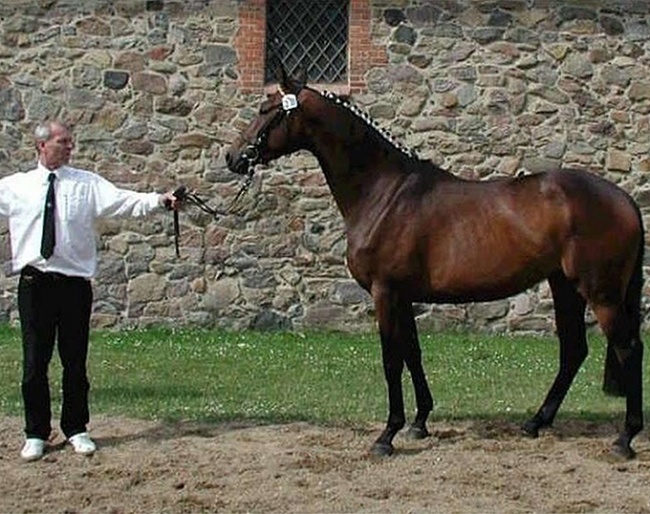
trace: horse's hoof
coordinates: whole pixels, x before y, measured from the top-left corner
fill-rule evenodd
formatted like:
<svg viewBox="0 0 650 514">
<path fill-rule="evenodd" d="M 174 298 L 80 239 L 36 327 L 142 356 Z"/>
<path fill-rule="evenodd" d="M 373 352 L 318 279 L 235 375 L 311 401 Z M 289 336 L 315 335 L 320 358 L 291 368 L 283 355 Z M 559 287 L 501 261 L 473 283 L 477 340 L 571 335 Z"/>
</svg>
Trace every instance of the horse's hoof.
<svg viewBox="0 0 650 514">
<path fill-rule="evenodd" d="M 390 444 L 375 442 L 370 450 L 371 455 L 381 457 L 386 457 L 391 456 L 394 452 L 394 448 L 392 444 Z"/>
<path fill-rule="evenodd" d="M 521 426 L 521 430 L 524 435 L 531 438 L 537 438 L 539 435 L 539 431 L 538 424 L 533 421 L 528 421 Z"/>
<path fill-rule="evenodd" d="M 610 451 L 610 455 L 616 460 L 633 460 L 636 456 L 636 452 L 631 448 L 629 444 L 621 443 L 617 440 L 612 446 Z"/>
<path fill-rule="evenodd" d="M 431 435 L 429 431 L 424 427 L 420 427 L 411 425 L 405 433 L 405 438 L 412 440 L 419 440 L 427 438 Z"/>
</svg>

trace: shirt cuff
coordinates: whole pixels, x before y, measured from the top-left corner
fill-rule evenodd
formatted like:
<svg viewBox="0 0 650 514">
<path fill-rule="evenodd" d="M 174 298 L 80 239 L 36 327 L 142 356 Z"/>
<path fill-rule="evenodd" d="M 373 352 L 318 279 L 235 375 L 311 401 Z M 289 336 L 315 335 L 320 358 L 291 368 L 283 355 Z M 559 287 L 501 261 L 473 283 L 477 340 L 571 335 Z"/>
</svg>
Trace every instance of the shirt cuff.
<svg viewBox="0 0 650 514">
<path fill-rule="evenodd" d="M 164 206 L 161 203 L 161 196 L 163 196 L 159 193 L 153 192 L 152 193 L 148 193 L 148 198 L 149 202 L 148 209 L 149 211 L 153 211 L 159 209 L 160 209 Z"/>
</svg>

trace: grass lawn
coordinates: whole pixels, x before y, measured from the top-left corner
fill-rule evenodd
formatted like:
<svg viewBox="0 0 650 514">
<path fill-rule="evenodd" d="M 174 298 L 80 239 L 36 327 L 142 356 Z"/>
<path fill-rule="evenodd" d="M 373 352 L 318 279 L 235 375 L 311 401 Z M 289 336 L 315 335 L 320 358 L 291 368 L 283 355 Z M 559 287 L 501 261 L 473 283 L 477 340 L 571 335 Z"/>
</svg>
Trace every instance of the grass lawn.
<svg viewBox="0 0 650 514">
<path fill-rule="evenodd" d="M 384 421 L 387 413 L 387 402 L 378 335 L 374 333 L 351 334 L 334 332 L 298 333 L 294 332 L 268 333 L 194 329 L 148 329 L 128 331 L 94 331 L 91 336 L 89 371 L 91 382 L 91 412 L 151 419 L 187 419 L 207 421 L 250 420 L 269 422 L 304 420 L 320 423 L 344 423 Z M 522 420 L 537 409 L 545 396 L 557 370 L 557 340 L 553 337 L 488 335 L 472 333 L 425 334 L 420 335 L 425 368 L 435 401 L 432 419 L 496 418 Z M 595 419 L 622 417 L 625 406 L 623 399 L 606 397 L 601 391 L 605 343 L 600 335 L 591 335 L 590 354 L 577 376 L 558 417 L 567 416 Z M 6 415 L 22 415 L 22 404 L 20 393 L 21 351 L 20 334 L 17 328 L 0 325 L 0 411 Z M 58 414 L 60 403 L 60 366 L 55 352 L 50 371 L 54 413 Z M 403 378 L 408 417 L 415 411 L 410 375 L 406 371 Z"/>
</svg>

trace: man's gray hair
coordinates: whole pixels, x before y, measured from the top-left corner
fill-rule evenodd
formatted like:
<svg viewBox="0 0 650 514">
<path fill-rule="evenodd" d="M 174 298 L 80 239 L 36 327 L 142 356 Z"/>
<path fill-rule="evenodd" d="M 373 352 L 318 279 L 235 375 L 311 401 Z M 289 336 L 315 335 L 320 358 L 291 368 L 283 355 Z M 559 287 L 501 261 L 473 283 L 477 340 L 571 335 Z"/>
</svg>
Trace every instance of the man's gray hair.
<svg viewBox="0 0 650 514">
<path fill-rule="evenodd" d="M 34 131 L 34 138 L 36 143 L 42 142 L 46 141 L 50 139 L 52 135 L 52 130 L 54 126 L 62 126 L 67 128 L 67 125 L 62 122 L 54 120 L 50 120 L 39 123 L 36 127 Z"/>
</svg>

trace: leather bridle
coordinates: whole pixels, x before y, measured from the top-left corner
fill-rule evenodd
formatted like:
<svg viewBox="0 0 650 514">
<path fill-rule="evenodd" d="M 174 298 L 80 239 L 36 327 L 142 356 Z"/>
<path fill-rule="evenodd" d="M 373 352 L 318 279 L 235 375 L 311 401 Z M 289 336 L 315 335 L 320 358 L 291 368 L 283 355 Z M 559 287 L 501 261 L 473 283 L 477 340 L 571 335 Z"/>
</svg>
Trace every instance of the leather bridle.
<svg viewBox="0 0 650 514">
<path fill-rule="evenodd" d="M 282 95 L 281 103 L 271 108 L 276 110 L 275 115 L 260 129 L 254 142 L 250 143 L 242 150 L 240 158 L 246 162 L 246 174 L 250 176 L 253 172 L 254 167 L 262 161 L 261 156 L 263 151 L 266 146 L 270 132 L 276 127 L 292 112 L 298 109 L 299 105 L 296 94 L 286 93 L 279 87 L 279 90 Z"/>
</svg>

